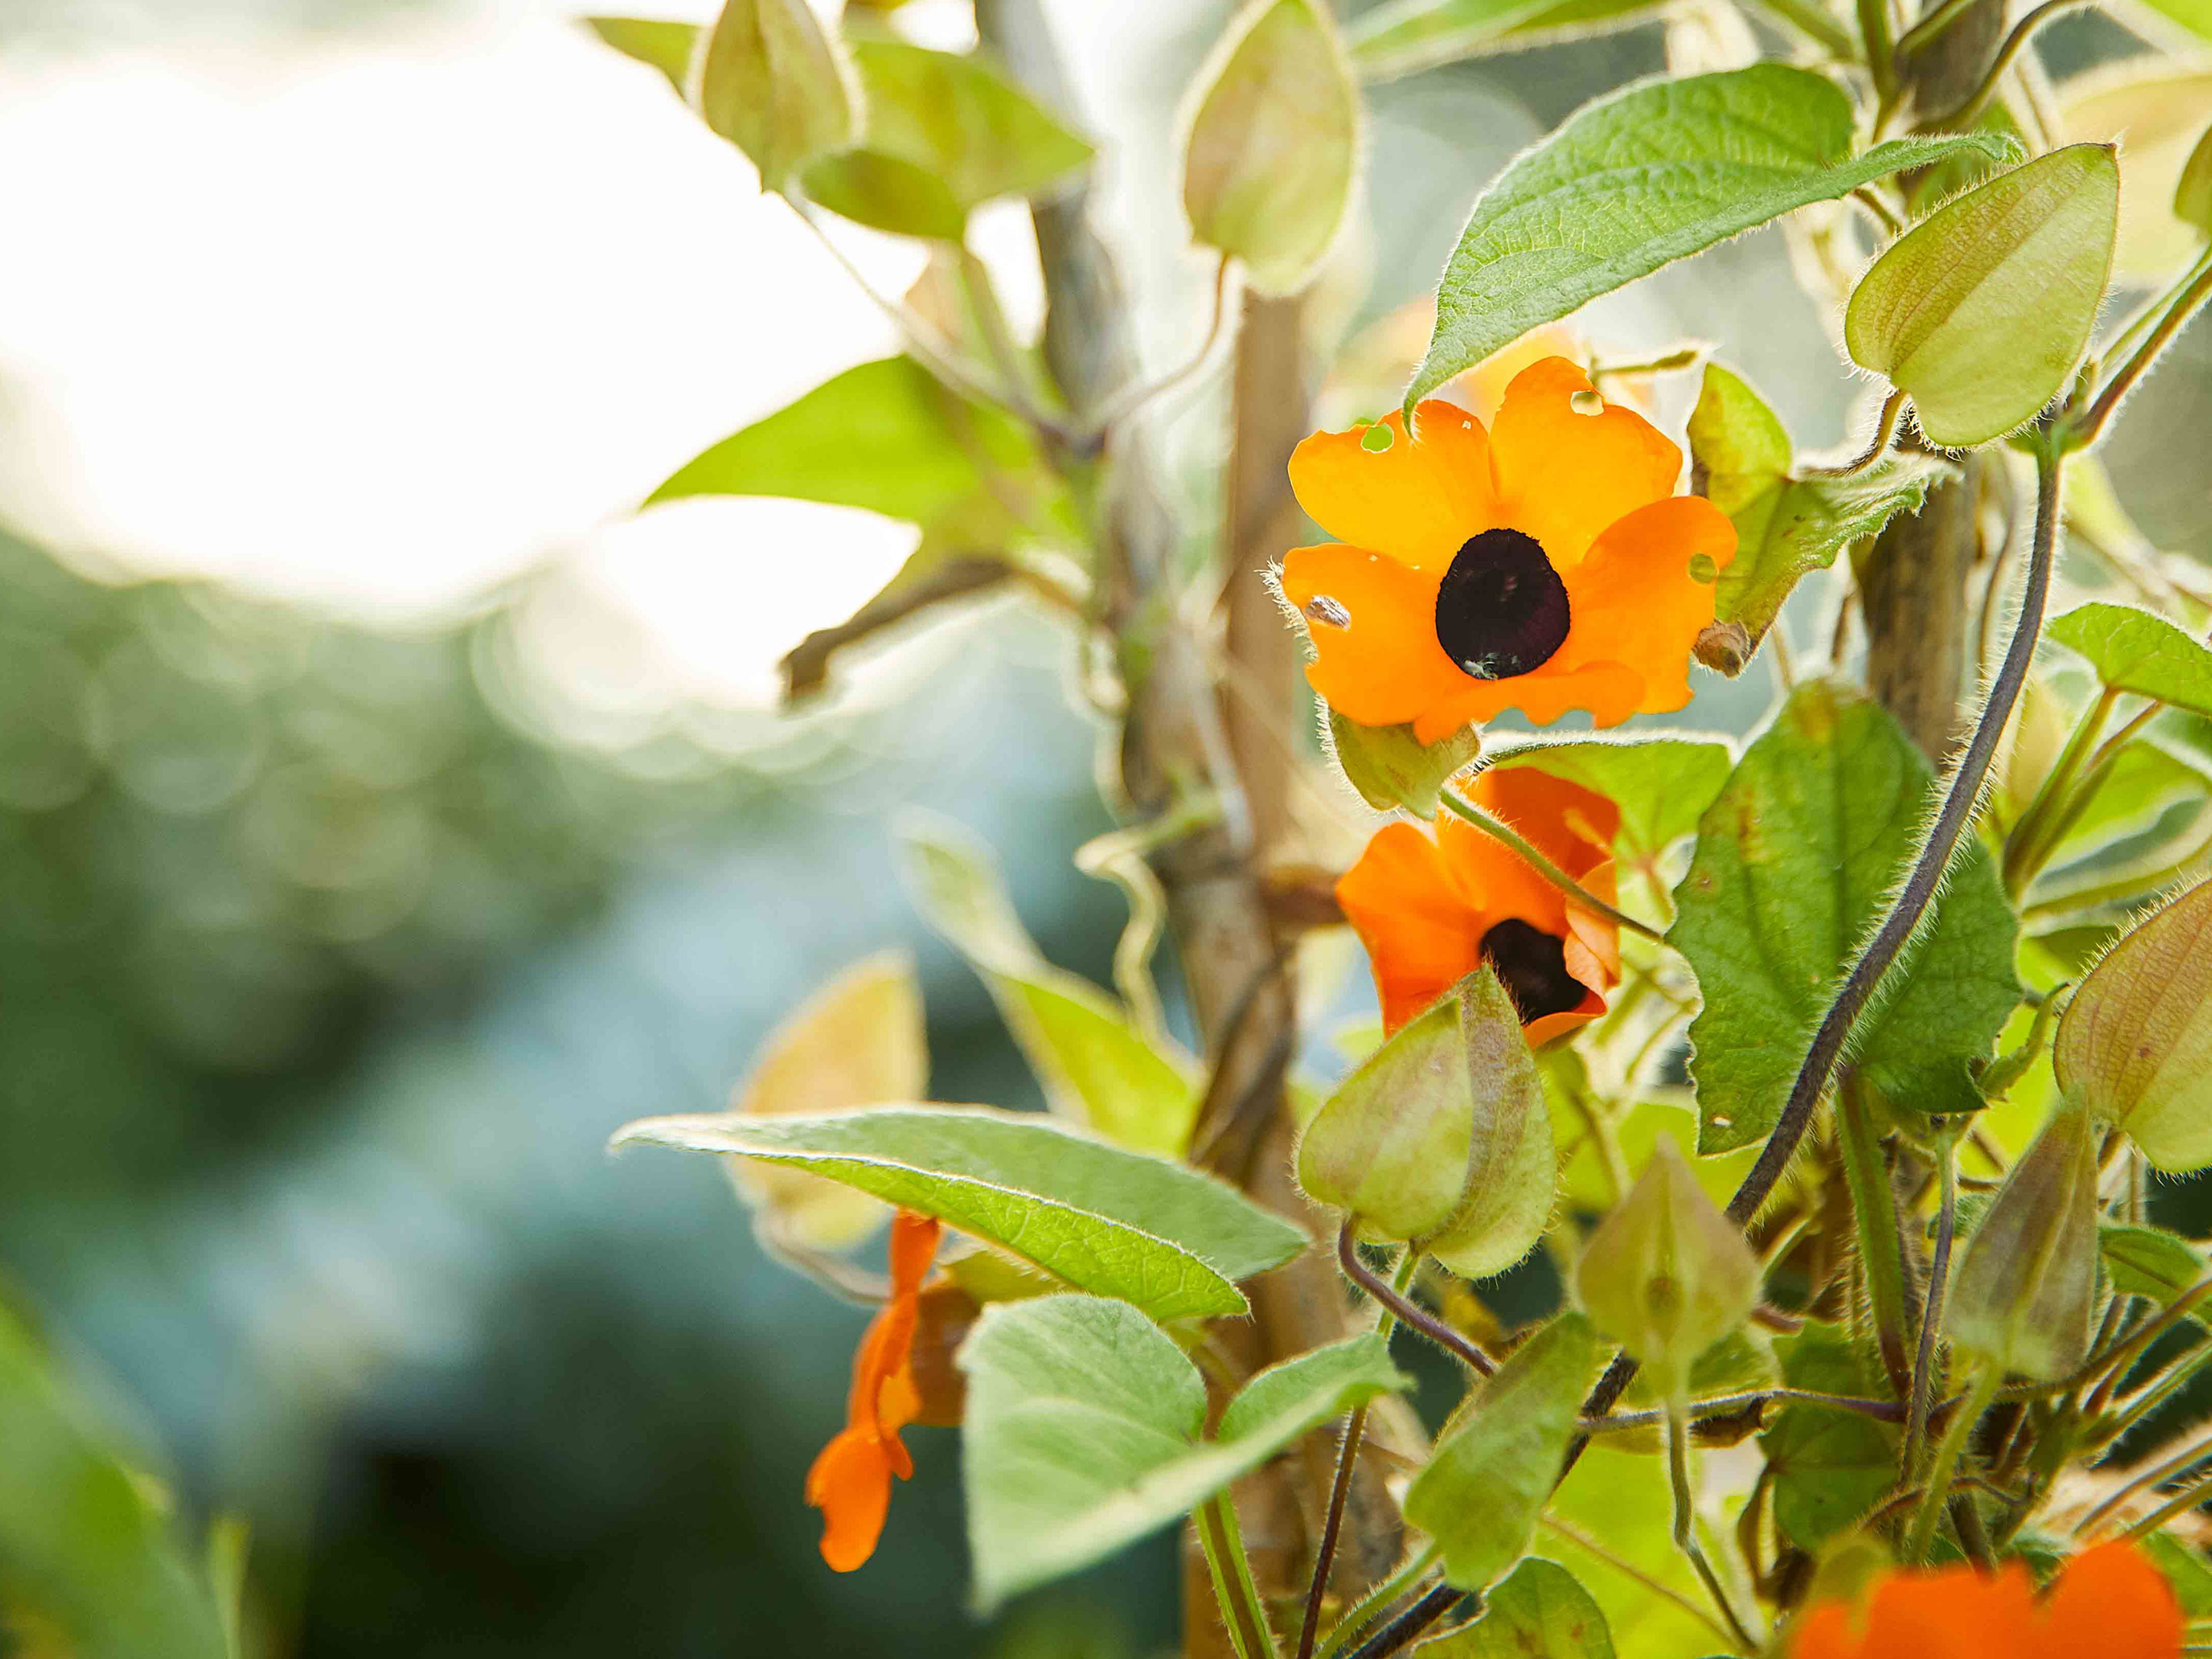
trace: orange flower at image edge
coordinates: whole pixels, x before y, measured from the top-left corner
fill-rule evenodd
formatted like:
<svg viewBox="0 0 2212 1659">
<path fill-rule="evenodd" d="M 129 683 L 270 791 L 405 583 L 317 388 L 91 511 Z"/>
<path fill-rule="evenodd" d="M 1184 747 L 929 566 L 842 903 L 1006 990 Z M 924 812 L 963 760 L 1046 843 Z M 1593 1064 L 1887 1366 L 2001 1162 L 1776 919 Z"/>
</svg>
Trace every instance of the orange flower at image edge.
<svg viewBox="0 0 2212 1659">
<path fill-rule="evenodd" d="M 1674 495 L 1681 451 L 1632 409 L 1605 402 L 1572 362 L 1551 356 L 1515 376 L 1489 431 L 1467 410 L 1437 399 L 1420 404 L 1411 436 L 1396 411 L 1381 423 L 1305 439 L 1291 459 L 1290 477 L 1301 507 L 1341 542 L 1291 550 L 1280 573 L 1284 595 L 1305 617 L 1318 659 L 1307 671 L 1315 690 L 1345 718 L 1370 726 L 1411 723 L 1424 744 L 1514 707 L 1540 724 L 1581 708 L 1607 726 L 1638 713 L 1678 710 L 1691 700 L 1686 671 L 1696 637 L 1714 620 L 1715 580 L 1736 551 L 1732 522 L 1703 497 Z"/>
<path fill-rule="evenodd" d="M 2158 1570 L 2130 1544 L 2116 1541 L 2091 1547 L 2066 1565 L 2049 1596 L 2039 1603 L 2026 1566 L 2014 1561 L 1993 1576 L 1964 1565 L 1929 1572 L 1893 1572 L 1879 1578 L 1861 1616 L 1838 1602 L 1815 1607 L 1802 1616 L 1788 1650 L 1791 1659 L 2176 1659 L 2182 1649 L 2184 1620 L 2171 1588 Z"/>
<path fill-rule="evenodd" d="M 1340 903 L 1370 956 L 1389 1033 L 1394 1033 L 1463 976 L 1487 960 L 1516 1004 L 1530 1042 L 1540 1043 L 1598 1017 L 1620 975 L 1618 930 L 1614 923 L 1574 904 L 1516 853 L 1455 816 L 1440 817 L 1433 837 L 1413 823 L 1395 823 L 1381 829 L 1334 889 Z M 1612 844 L 1620 815 L 1611 799 L 1529 767 L 1485 770 L 1465 791 L 1469 799 L 1504 821 L 1595 896 L 1611 903 L 1615 896 Z"/>
<path fill-rule="evenodd" d="M 841 1572 L 854 1571 L 871 1558 L 887 1516 L 891 1477 L 910 1478 L 914 1467 L 898 1434 L 920 1414 L 921 1401 L 910 1369 L 921 1287 L 936 1253 L 942 1230 L 940 1222 L 900 1209 L 892 1221 L 890 1247 L 891 1295 L 869 1326 L 855 1357 L 847 1426 L 826 1444 L 808 1472 L 805 1499 L 824 1512 L 825 1528 L 820 1550 L 828 1565 Z"/>
</svg>

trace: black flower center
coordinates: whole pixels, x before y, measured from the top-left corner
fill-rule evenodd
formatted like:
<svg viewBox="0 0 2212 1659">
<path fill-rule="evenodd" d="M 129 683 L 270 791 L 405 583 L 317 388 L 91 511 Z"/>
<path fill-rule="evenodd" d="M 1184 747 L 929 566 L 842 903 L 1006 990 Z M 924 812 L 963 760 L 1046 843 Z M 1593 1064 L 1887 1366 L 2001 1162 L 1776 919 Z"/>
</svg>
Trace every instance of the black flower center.
<svg viewBox="0 0 2212 1659">
<path fill-rule="evenodd" d="M 1493 967 L 1525 1025 L 1549 1014 L 1569 1012 L 1582 1005 L 1587 988 L 1570 974 L 1564 961 L 1564 940 L 1517 919 L 1507 919 L 1489 928 L 1480 941 L 1480 953 Z"/>
<path fill-rule="evenodd" d="M 1439 643 L 1455 664 L 1476 679 L 1498 679 L 1528 673 L 1550 659 L 1565 641 L 1570 628 L 1570 604 L 1565 586 L 1536 540 L 1518 530 L 1498 528 L 1481 532 L 1464 543 L 1443 578 L 1436 601 L 1435 624 Z"/>
</svg>

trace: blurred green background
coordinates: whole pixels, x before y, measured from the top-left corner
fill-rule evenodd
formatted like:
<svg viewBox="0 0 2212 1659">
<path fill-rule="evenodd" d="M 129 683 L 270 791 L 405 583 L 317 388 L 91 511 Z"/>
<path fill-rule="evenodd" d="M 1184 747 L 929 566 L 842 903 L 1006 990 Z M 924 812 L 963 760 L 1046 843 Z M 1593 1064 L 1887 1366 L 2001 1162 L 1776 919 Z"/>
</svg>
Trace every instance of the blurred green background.
<svg viewBox="0 0 2212 1659">
<path fill-rule="evenodd" d="M 76 1410 L 153 1474 L 185 1534 L 230 1515 L 251 1531 L 251 1650 L 270 1656 L 946 1655 L 1103 1659 L 1170 1645 L 1177 1617 L 1171 1539 L 979 1625 L 968 1615 L 952 1435 L 924 1429 L 877 1561 L 842 1580 L 820 1565 L 802 1474 L 838 1421 L 860 1314 L 764 1260 L 720 1173 L 703 1161 L 603 1152 L 610 1131 L 643 1114 L 718 1109 L 765 1030 L 836 969 L 892 943 L 921 958 L 938 1098 L 1032 1105 L 1036 1093 L 970 973 L 921 928 L 893 878 L 887 818 L 918 803 L 969 822 L 1000 849 L 1024 916 L 1054 959 L 1103 981 L 1122 903 L 1068 860 L 1107 821 L 1092 785 L 1094 723 L 1072 695 L 1071 641 L 1018 604 L 994 603 L 879 653 L 862 685 L 787 720 L 709 676 L 625 700 L 670 640 L 590 583 L 594 534 L 690 452 L 644 407 L 596 411 L 652 439 L 575 522 L 399 615 L 376 603 L 378 550 L 349 550 L 409 477 L 336 460 L 340 487 L 249 566 L 162 544 L 161 503 L 110 512 L 98 448 L 69 449 L 76 336 L 0 278 L 1 517 L 0 664 L 0 1296 L 40 1336 Z M 252 62 L 475 61 L 505 40 L 591 67 L 613 127 L 659 120 L 661 94 L 549 10 L 348 0 L 17 0 L 0 15 L 0 210 L 23 191 L 29 141 L 4 108 L 102 76 L 185 75 L 227 110 L 260 107 Z M 1425 292 L 1471 197 L 1502 161 L 1587 94 L 1665 64 L 1663 32 L 1648 29 L 1412 78 L 1377 90 L 1365 229 L 1328 301 L 1357 325 Z M 1775 235 L 1757 235 L 1661 276 L 1604 311 L 1603 331 L 1631 348 L 1722 339 L 1814 447 L 1839 439 L 1853 391 Z M 1088 88 L 1116 153 L 1113 210 L 1134 241 L 1160 360 L 1198 323 L 1172 228 L 1170 111 L 1224 10 L 1161 0 Z M 2203 327 L 2130 414 L 2119 481 L 2154 539 L 2205 535 L 2212 355 Z M 778 600 L 783 635 L 729 634 L 744 685 L 765 683 L 775 653 L 847 609 L 830 592 L 783 592 L 823 551 L 703 523 L 687 566 L 721 572 L 714 618 Z M 645 278 L 579 295 L 544 280 L 579 325 L 530 337 L 535 375 L 510 401 L 590 400 L 587 368 L 668 353 Z M 183 414 L 160 442 L 232 447 L 236 472 L 198 480 L 246 522 L 276 465 L 249 434 L 189 430 L 214 392 L 146 369 L 145 399 Z M 73 232 L 112 237 L 115 207 L 51 153 L 30 265 L 75 283 Z M 0 1594 L 36 1592 L 35 1449 L 0 1437 Z M 666 371 L 707 386 L 691 447 L 772 407 L 727 339 Z M 148 242 L 116 305 L 159 305 L 177 251 L 250 292 L 266 275 L 227 264 L 221 215 L 185 250 Z M 1170 423 L 1194 525 L 1207 523 L 1218 410 L 1199 398 Z M 396 254 L 436 295 L 487 298 L 444 258 L 453 226 L 426 215 Z M 1771 690 L 1702 681 L 1692 720 L 1742 731 Z M 307 358 L 364 321 L 307 294 L 284 349 Z M 305 380 L 316 398 L 270 417 L 313 430 L 349 398 L 343 368 Z M 2066 61 L 2086 65 L 2125 44 L 2093 21 L 2053 33 Z M 293 202 L 231 204 L 282 246 Z M 455 391 L 429 377 L 404 388 L 427 421 Z M 959 30 L 951 0 L 917 0 L 918 27 Z M 272 348 L 245 337 L 208 342 L 209 362 Z M 57 1652 L 28 1620 L 0 1648 Z M 526 146 L 488 104 L 481 142 Z M 660 593 L 662 629 L 690 603 L 680 582 Z M 649 143 L 713 146 L 669 121 Z M 584 149 L 601 112 L 566 107 Z M 1811 649 L 1819 595 L 1795 613 Z"/>
</svg>

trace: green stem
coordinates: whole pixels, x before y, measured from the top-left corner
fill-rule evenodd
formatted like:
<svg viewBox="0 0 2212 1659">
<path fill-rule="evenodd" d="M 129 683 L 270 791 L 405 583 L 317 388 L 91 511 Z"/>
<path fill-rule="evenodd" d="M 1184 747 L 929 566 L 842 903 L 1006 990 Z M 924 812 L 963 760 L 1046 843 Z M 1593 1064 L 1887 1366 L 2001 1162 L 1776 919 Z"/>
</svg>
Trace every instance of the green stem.
<svg viewBox="0 0 2212 1659">
<path fill-rule="evenodd" d="M 2033 879 L 2056 844 L 2050 823 L 2097 740 L 2121 692 L 2106 685 L 2078 720 L 2059 756 L 2006 839 L 2002 873 L 2008 892 L 2016 899 Z"/>
<path fill-rule="evenodd" d="M 2088 1535 L 2099 1522 L 2128 1499 L 2132 1494 L 2147 1487 L 2156 1486 L 2182 1474 L 2212 1453 L 2212 1430 L 2192 1437 L 2180 1450 L 2151 1468 L 2134 1473 L 2111 1492 L 2077 1522 L 2072 1529 L 2076 1535 Z"/>
<path fill-rule="evenodd" d="M 1674 1540 L 1678 1549 L 1688 1558 L 1728 1626 L 1736 1651 L 1747 1655 L 1757 1655 L 1761 1644 L 1745 1627 L 1705 1552 L 1697 1533 L 1695 1507 L 1691 1488 L 1688 1449 L 1688 1417 L 1682 1401 L 1671 1399 L 1667 1408 L 1669 1464 L 1674 1498 Z"/>
<path fill-rule="evenodd" d="M 1841 478 L 1856 475 L 1871 468 L 1887 453 L 1894 439 L 1909 395 L 1899 389 L 1893 392 L 1884 403 L 1880 412 L 1876 430 L 1867 449 L 1853 461 L 1837 468 L 1813 467 L 1803 470 L 1806 477 Z"/>
<path fill-rule="evenodd" d="M 2118 1415 L 2100 1427 L 2100 1436 L 2108 1443 L 2117 1441 L 2199 1376 L 2212 1362 L 2212 1342 L 2206 1342 L 2171 1363 L 2161 1373 L 2146 1383 L 2124 1402 Z"/>
<path fill-rule="evenodd" d="M 1914 1520 L 1903 1559 L 1908 1565 L 1926 1561 L 1945 1507 L 1945 1500 L 1961 1454 L 1976 1423 L 1994 1401 L 2002 1374 L 1997 1367 L 1985 1364 L 1979 1368 L 1969 1398 L 1952 1419 L 1936 1448 L 1927 1485 Z"/>
<path fill-rule="evenodd" d="M 1544 878 L 1574 902 L 1627 930 L 1655 941 L 1664 942 L 1662 932 L 1630 915 L 1592 893 L 1503 821 L 1447 788 L 1439 794 L 1443 806 L 1515 852 Z"/>
<path fill-rule="evenodd" d="M 1900 1226 L 1886 1163 L 1875 1133 L 1870 1108 L 1855 1078 L 1847 1075 L 1839 1093 L 1836 1113 L 1838 1139 L 1854 1212 L 1861 1256 L 1881 1356 L 1896 1393 L 1909 1397 L 1911 1374 L 1905 1347 L 1907 1312 Z"/>
<path fill-rule="evenodd" d="M 2212 1478 L 2208 1478 L 2185 1488 L 2167 1502 L 2128 1528 L 2122 1536 L 2130 1540 L 2138 1540 L 2156 1531 L 2177 1516 L 2202 1504 L 2212 1494 Z"/>
<path fill-rule="evenodd" d="M 1317 1654 L 1317 1659 L 1336 1659 L 1346 1645 L 1393 1601 L 1406 1593 L 1431 1566 L 1440 1553 L 1440 1546 L 1431 1541 L 1406 1560 L 1396 1571 L 1374 1586 L 1341 1615 Z"/>
<path fill-rule="evenodd" d="M 1966 100 L 1944 114 L 1920 125 L 1921 131 L 1962 131 L 1970 130 L 1995 96 L 2005 74 L 2042 25 L 2062 12 L 2094 3 L 2095 0 L 2047 0 L 2025 15 L 2002 42 L 1980 84 Z"/>
<path fill-rule="evenodd" d="M 1893 103 L 1898 88 L 1896 55 L 1887 0 L 1856 0 L 1856 14 L 1866 64 L 1882 106 Z"/>
<path fill-rule="evenodd" d="M 1936 1345 L 1943 1315 L 1950 1259 L 1954 1238 L 1957 1196 L 1956 1152 L 1960 1129 L 1953 1125 L 1939 1139 L 1941 1192 L 1936 1242 L 1911 1381 L 1906 1431 L 1901 1455 L 1901 1483 L 1909 1485 L 1915 1477 L 1936 1386 Z"/>
<path fill-rule="evenodd" d="M 1943 3 L 1923 15 L 1899 38 L 1894 50 L 1900 59 L 1916 55 L 1935 41 L 1973 6 L 1978 0 L 1943 0 Z"/>
<path fill-rule="evenodd" d="M 1225 1489 L 1207 1499 L 1196 1512 L 1197 1531 L 1207 1561 L 1218 1607 L 1238 1659 L 1278 1659 L 1279 1650 L 1251 1572 L 1230 1493 Z"/>
<path fill-rule="evenodd" d="M 2178 296 L 2129 361 L 2110 378 L 2087 413 L 2069 423 L 2068 444 L 2070 448 L 2089 448 L 2098 442 L 2119 404 L 2156 361 L 2198 307 L 2212 298 L 2212 258 L 2201 262 L 2193 277 L 2186 279 Z"/>
<path fill-rule="evenodd" d="M 1846 27 L 1815 0 L 1756 0 L 1757 4 L 1777 18 L 1794 27 L 1840 59 L 1848 62 L 1858 60 L 1860 45 Z"/>
</svg>

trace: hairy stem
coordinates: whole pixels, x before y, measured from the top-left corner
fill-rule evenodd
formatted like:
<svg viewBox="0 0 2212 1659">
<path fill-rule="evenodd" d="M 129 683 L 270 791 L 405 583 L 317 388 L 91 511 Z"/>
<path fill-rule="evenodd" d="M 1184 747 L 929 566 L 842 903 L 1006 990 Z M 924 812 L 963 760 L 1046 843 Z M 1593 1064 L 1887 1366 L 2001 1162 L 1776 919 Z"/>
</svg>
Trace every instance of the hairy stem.
<svg viewBox="0 0 2212 1659">
<path fill-rule="evenodd" d="M 1910 1377 L 1904 1337 L 1908 1316 L 1900 1226 L 1888 1170 L 1875 1133 L 1870 1105 L 1856 1084 L 1847 1077 L 1836 1110 L 1837 1127 L 1880 1354 L 1894 1389 L 1901 1396 L 1910 1394 Z"/>
<path fill-rule="evenodd" d="M 1966 1403 L 1953 1417 L 1937 1446 L 1925 1489 L 1922 1493 L 1903 1558 L 1907 1565 L 1925 1562 L 1946 1506 L 1945 1500 L 1960 1456 L 1974 1426 L 1994 1400 L 2002 1374 L 1998 1367 L 1985 1363 L 1981 1366 Z"/>
<path fill-rule="evenodd" d="M 1939 1149 L 1941 1188 L 1935 1248 L 1912 1374 L 1906 1431 L 1901 1455 L 1901 1480 L 1907 1485 L 1915 1477 L 1936 1386 L 1935 1368 L 1937 1334 L 1942 1322 L 1950 1260 L 1954 1239 L 1957 1202 L 1956 1152 L 1958 1133 L 1954 1128 L 1941 1136 Z"/>
<path fill-rule="evenodd" d="M 1627 914 L 1589 890 L 1500 819 L 1449 788 L 1439 793 L 1442 806 L 1510 848 L 1574 903 L 1626 929 L 1655 941 L 1663 941 L 1663 932 Z"/>
<path fill-rule="evenodd" d="M 1697 1533 L 1695 1509 L 1690 1479 L 1687 1417 L 1680 1401 L 1670 1401 L 1666 1412 L 1670 1475 L 1674 1498 L 1673 1540 L 1678 1550 L 1687 1557 L 1725 1622 L 1737 1652 L 1747 1655 L 1758 1653 L 1760 1644 L 1745 1626 L 1705 1552 Z"/>
</svg>

